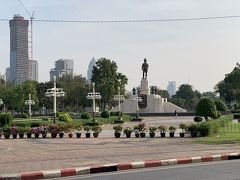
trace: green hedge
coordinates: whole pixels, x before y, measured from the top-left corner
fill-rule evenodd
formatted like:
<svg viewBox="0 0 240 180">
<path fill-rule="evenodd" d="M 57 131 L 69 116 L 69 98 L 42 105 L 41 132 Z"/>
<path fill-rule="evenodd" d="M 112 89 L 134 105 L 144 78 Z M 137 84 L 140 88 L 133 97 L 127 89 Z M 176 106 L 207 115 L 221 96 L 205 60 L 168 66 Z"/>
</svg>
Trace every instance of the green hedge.
<svg viewBox="0 0 240 180">
<path fill-rule="evenodd" d="M 0 113 L 0 127 L 2 127 L 6 125 L 11 125 L 12 123 L 13 118 L 11 114 L 9 113 Z"/>
</svg>

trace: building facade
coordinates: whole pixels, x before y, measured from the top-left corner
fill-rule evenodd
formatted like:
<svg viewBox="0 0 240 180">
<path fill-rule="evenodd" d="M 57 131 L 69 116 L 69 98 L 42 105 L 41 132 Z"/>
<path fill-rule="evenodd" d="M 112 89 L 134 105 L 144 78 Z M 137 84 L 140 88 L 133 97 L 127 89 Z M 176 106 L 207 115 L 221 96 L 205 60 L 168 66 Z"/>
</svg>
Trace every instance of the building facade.
<svg viewBox="0 0 240 180">
<path fill-rule="evenodd" d="M 94 57 L 93 57 L 90 62 L 88 66 L 87 75 L 87 80 L 89 80 L 90 81 L 92 77 L 92 75 L 93 67 L 96 65 L 96 61 Z"/>
<path fill-rule="evenodd" d="M 10 67 L 7 67 L 5 71 L 5 75 L 6 79 L 5 78 L 6 82 L 8 82 L 10 81 Z"/>
<path fill-rule="evenodd" d="M 174 81 L 169 81 L 168 83 L 167 90 L 170 96 L 174 95 L 176 92 L 176 82 Z"/>
<path fill-rule="evenodd" d="M 16 83 L 16 84 L 20 84 L 29 79 L 29 64 L 28 43 L 28 31 L 29 21 L 24 19 L 25 18 L 19 15 L 15 15 L 12 20 L 9 21 L 10 31 L 10 81 L 12 81 Z"/>
<path fill-rule="evenodd" d="M 53 81 L 53 77 L 56 76 L 57 80 L 58 79 L 63 76 L 66 75 L 73 75 L 73 72 L 74 64 L 73 60 L 69 59 L 60 59 L 56 61 L 55 62 L 55 68 L 54 68 L 50 70 L 50 81 Z"/>
<path fill-rule="evenodd" d="M 35 60 L 29 60 L 29 74 L 30 78 L 28 79 L 35 81 L 39 82 L 38 81 L 38 62 Z"/>
</svg>

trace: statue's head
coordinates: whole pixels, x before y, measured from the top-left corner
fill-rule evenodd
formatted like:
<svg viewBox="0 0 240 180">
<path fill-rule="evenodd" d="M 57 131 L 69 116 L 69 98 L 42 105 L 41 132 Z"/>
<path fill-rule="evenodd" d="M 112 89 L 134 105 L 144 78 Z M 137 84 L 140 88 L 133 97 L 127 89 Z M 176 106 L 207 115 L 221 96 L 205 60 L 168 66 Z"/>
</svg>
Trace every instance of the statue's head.
<svg viewBox="0 0 240 180">
<path fill-rule="evenodd" d="M 147 59 L 145 57 L 144 60 L 145 64 L 147 61 Z"/>
</svg>

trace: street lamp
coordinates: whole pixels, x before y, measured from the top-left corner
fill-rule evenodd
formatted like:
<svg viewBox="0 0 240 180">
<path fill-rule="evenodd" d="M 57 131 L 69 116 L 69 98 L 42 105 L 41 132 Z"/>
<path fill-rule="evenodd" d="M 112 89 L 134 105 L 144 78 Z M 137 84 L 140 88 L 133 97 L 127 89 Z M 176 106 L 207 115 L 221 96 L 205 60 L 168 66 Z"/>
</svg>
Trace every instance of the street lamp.
<svg viewBox="0 0 240 180">
<path fill-rule="evenodd" d="M 31 106 L 34 105 L 35 105 L 34 99 L 33 101 L 31 98 L 31 94 L 29 94 L 29 99 L 25 101 L 25 105 L 28 105 L 29 107 L 29 117 L 30 119 L 32 114 L 31 110 Z"/>
<path fill-rule="evenodd" d="M 93 84 L 93 92 L 89 93 L 88 92 L 87 99 L 92 99 L 93 101 L 93 122 L 96 122 L 95 117 L 96 108 L 95 105 L 95 100 L 97 99 L 101 99 L 101 97 L 100 93 L 96 92 L 95 91 L 95 83 L 91 83 Z"/>
<path fill-rule="evenodd" d="M 113 99 L 114 101 L 118 101 L 118 112 L 119 110 L 118 119 L 120 121 L 122 121 L 121 114 L 120 115 L 121 111 L 121 101 L 125 100 L 125 99 L 124 95 L 120 95 L 120 87 L 118 87 L 118 95 L 115 95 Z"/>
<path fill-rule="evenodd" d="M 142 102 L 142 98 L 137 95 L 133 96 L 132 100 L 135 101 L 136 101 L 136 118 L 139 118 L 139 112 L 138 114 L 139 109 L 138 102 Z"/>
<path fill-rule="evenodd" d="M 46 97 L 53 97 L 54 102 L 53 105 L 53 113 L 54 121 L 53 121 L 55 124 L 56 120 L 56 99 L 57 97 L 61 97 L 65 96 L 65 93 L 62 88 L 56 88 L 56 76 L 53 76 L 54 86 L 53 88 L 49 89 L 47 89 L 47 92 L 45 94 Z"/>
</svg>

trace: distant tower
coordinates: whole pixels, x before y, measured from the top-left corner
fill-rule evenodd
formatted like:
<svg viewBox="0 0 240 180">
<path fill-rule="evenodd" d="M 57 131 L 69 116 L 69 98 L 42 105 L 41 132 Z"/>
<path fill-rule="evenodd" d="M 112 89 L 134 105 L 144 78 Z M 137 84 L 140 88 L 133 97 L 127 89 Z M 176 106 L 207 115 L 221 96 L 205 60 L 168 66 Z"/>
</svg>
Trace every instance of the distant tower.
<svg viewBox="0 0 240 180">
<path fill-rule="evenodd" d="M 15 15 L 12 20 L 9 21 L 10 31 L 10 81 L 12 81 L 16 83 L 16 84 L 20 84 L 29 79 L 29 64 L 28 43 L 28 31 L 29 21 L 24 19 L 25 18 L 19 15 Z"/>
<path fill-rule="evenodd" d="M 174 81 L 169 81 L 168 83 L 167 90 L 170 96 L 174 95 L 176 92 L 176 82 Z"/>
<path fill-rule="evenodd" d="M 69 59 L 60 59 L 55 62 L 55 68 L 51 69 L 50 74 L 50 80 L 53 81 L 53 76 L 56 76 L 57 80 L 58 79 L 63 76 L 66 75 L 73 75 L 73 71 L 74 65 L 73 60 Z"/>
<path fill-rule="evenodd" d="M 6 82 L 9 82 L 10 80 L 10 67 L 7 67 L 5 71 Z"/>
<path fill-rule="evenodd" d="M 93 57 L 88 66 L 87 75 L 87 80 L 91 81 L 93 68 L 96 64 L 96 61 L 94 57 Z"/>
<path fill-rule="evenodd" d="M 37 81 L 38 83 L 38 62 L 35 60 L 29 60 L 29 64 L 30 68 L 29 66 L 30 74 L 30 80 Z"/>
</svg>

